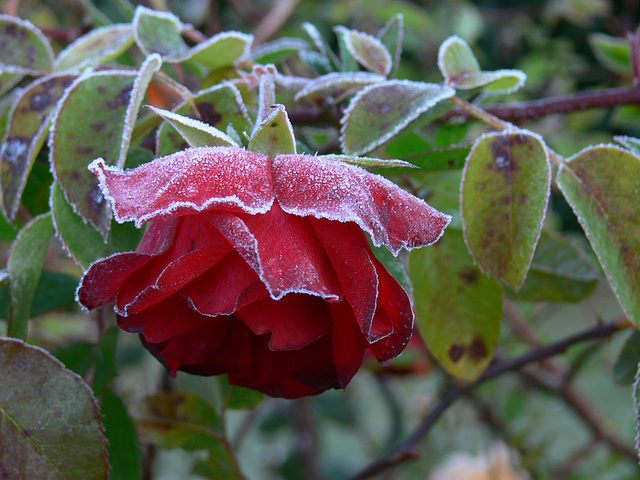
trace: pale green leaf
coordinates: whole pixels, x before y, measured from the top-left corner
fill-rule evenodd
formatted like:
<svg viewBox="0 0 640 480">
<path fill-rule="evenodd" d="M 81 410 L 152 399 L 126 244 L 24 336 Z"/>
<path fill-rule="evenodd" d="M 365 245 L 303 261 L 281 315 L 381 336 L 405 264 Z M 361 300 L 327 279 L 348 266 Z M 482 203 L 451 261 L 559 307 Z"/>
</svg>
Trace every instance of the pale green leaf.
<svg viewBox="0 0 640 480">
<path fill-rule="evenodd" d="M 589 43 L 596 57 L 601 64 L 614 72 L 628 75 L 632 75 L 632 70 L 630 54 L 630 45 L 627 39 L 612 37 L 602 33 L 593 33 L 588 36 Z"/>
<path fill-rule="evenodd" d="M 269 64 L 276 64 L 288 58 L 308 49 L 309 45 L 304 40 L 297 38 L 284 37 L 270 42 L 261 44 L 256 48 L 250 52 L 249 57 L 256 63 L 264 65 Z"/>
<path fill-rule="evenodd" d="M 272 105 L 272 110 L 265 120 L 258 125 L 249 143 L 248 149 L 253 152 L 264 154 L 272 158 L 279 154 L 296 154 L 296 144 L 293 130 L 284 106 L 280 104 Z"/>
<path fill-rule="evenodd" d="M 13 244 L 9 257 L 7 270 L 9 275 L 11 299 L 8 327 L 9 336 L 23 339 L 27 337 L 29 315 L 36 288 L 50 241 L 54 231 L 50 213 L 35 218 L 23 227 Z"/>
<path fill-rule="evenodd" d="M 216 70 L 231 66 L 237 61 L 247 56 L 251 47 L 254 36 L 232 31 L 228 31 L 217 34 L 208 40 L 192 48 L 182 60 L 191 60 L 200 64 L 209 70 Z"/>
<path fill-rule="evenodd" d="M 165 61 L 175 61 L 185 57 L 189 53 L 189 48 L 182 38 L 181 33 L 184 27 L 180 19 L 171 13 L 165 12 L 155 11 L 139 5 L 136 9 L 133 22 L 136 42 L 142 51 L 148 55 L 155 53 L 159 54 Z"/>
<path fill-rule="evenodd" d="M 359 155 L 369 152 L 392 138 L 411 122 L 446 98 L 452 97 L 456 93 L 452 88 L 434 84 L 396 80 L 392 80 L 373 84 L 364 88 L 352 99 L 342 118 L 341 137 L 341 147 L 346 154 Z"/>
<path fill-rule="evenodd" d="M 375 73 L 363 72 L 333 72 L 316 78 L 310 81 L 295 95 L 294 100 L 298 100 L 304 97 L 315 94 L 322 93 L 326 95 L 339 96 L 355 91 L 371 84 L 384 81 L 384 77 Z"/>
<path fill-rule="evenodd" d="M 392 59 L 388 50 L 379 39 L 365 33 L 343 27 L 336 27 L 335 30 L 342 38 L 346 47 L 355 60 L 369 70 L 385 77 L 390 71 L 392 66 Z"/>
<path fill-rule="evenodd" d="M 392 61 L 392 66 L 388 76 L 393 77 L 398 67 L 402 50 L 402 44 L 404 36 L 404 18 L 402 12 L 392 17 L 378 33 L 377 37 L 386 48 L 391 55 Z"/>
<path fill-rule="evenodd" d="M 165 110 L 149 107 L 153 112 L 169 122 L 182 136 L 191 147 L 210 146 L 238 146 L 235 141 L 224 132 L 201 121 L 184 116 Z"/>
<path fill-rule="evenodd" d="M 550 189 L 551 171 L 546 147 L 541 138 L 531 132 L 515 130 L 482 135 L 475 143 L 467 159 L 463 174 L 461 189 L 461 207 L 465 238 L 470 250 L 480 267 L 488 274 L 505 282 L 517 291 L 524 281 L 530 265 L 546 213 Z"/>
<path fill-rule="evenodd" d="M 557 183 L 565 197 L 573 209 L 604 269 L 610 284 L 625 312 L 636 325 L 640 324 L 640 158 L 632 153 L 612 145 L 601 145 L 584 149 L 562 165 L 557 176 Z"/>
<path fill-rule="evenodd" d="M 28 345 L 17 339 L 0 339 L 0 433 L 2 447 L 0 451 L 0 463 L 5 478 L 15 479 L 84 480 L 106 480 L 108 476 L 106 441 L 98 407 L 91 391 L 79 376 L 65 368 L 62 363 L 40 348 Z"/>
<path fill-rule="evenodd" d="M 461 232 L 449 228 L 444 236 L 434 245 L 409 252 L 409 274 L 416 293 L 414 301 L 419 329 L 429 349 L 448 372 L 458 378 L 473 381 L 483 372 L 492 359 L 499 334 L 502 315 L 502 290 L 499 283 L 481 272 L 468 252 Z"/>
<path fill-rule="evenodd" d="M 55 62 L 54 67 L 55 71 L 64 71 L 71 70 L 80 71 L 89 66 L 102 62 L 106 62 L 116 57 L 128 49 L 134 43 L 134 36 L 132 24 L 115 24 L 96 29 L 81 37 L 69 45 L 60 53 Z"/>
</svg>

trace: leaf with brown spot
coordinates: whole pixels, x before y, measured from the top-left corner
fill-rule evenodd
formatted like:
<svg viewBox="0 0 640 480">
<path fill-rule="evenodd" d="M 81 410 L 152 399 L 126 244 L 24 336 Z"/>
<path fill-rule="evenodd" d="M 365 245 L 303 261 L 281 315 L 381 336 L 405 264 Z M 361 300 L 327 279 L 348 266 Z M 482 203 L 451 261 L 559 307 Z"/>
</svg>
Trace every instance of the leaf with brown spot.
<svg viewBox="0 0 640 480">
<path fill-rule="evenodd" d="M 565 197 L 573 209 L 604 269 L 610 284 L 625 312 L 636 325 L 640 327 L 640 158 L 629 151 L 610 145 L 602 145 L 587 148 L 574 156 L 561 166 L 557 176 L 557 183 Z"/>
<path fill-rule="evenodd" d="M 409 274 L 415 291 L 420 293 L 415 296 L 415 305 L 418 327 L 430 350 L 448 372 L 459 378 L 473 381 L 479 376 L 492 359 L 499 334 L 502 315 L 502 288 L 497 281 L 483 274 L 478 268 L 469 254 L 460 231 L 449 228 L 444 236 L 433 246 L 412 251 L 409 255 Z"/>
<path fill-rule="evenodd" d="M 24 90 L 13 107 L 0 154 L 0 166 L 4 212 L 7 218 L 13 222 L 28 177 L 36 157 L 45 141 L 49 128 L 52 112 L 58 101 L 77 76 L 72 74 L 62 74 L 47 76 L 35 81 Z"/>
<path fill-rule="evenodd" d="M 44 34 L 29 22 L 7 15 L 0 15 L 0 71 L 5 72 L 22 74 L 41 75 L 50 72 L 52 68 L 54 56 L 52 49 Z"/>
<path fill-rule="evenodd" d="M 531 262 L 546 213 L 551 175 L 551 171 L 546 147 L 540 137 L 528 131 L 508 131 L 483 135 L 475 143 L 467 159 L 463 174 L 461 189 L 461 208 L 465 239 L 472 254 L 484 272 L 503 281 L 517 291 L 524 281 Z"/>
</svg>

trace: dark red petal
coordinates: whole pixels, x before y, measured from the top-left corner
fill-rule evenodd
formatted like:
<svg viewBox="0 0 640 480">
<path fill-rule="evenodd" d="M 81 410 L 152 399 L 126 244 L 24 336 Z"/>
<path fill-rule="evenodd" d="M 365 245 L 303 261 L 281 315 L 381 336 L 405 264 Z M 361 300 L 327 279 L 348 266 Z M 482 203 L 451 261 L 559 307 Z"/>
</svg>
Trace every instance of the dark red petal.
<svg viewBox="0 0 640 480">
<path fill-rule="evenodd" d="M 375 323 L 379 322 L 383 325 L 379 328 L 387 328 L 390 323 L 393 327 L 393 333 L 370 345 L 370 349 L 380 362 L 388 361 L 400 354 L 410 339 L 413 331 L 414 317 L 410 298 L 404 289 L 376 258 L 372 256 L 372 260 L 376 266 L 379 280 L 379 291 Z"/>
<path fill-rule="evenodd" d="M 138 312 L 163 299 L 174 293 L 194 279 L 206 272 L 231 251 L 231 247 L 212 225 L 208 220 L 209 213 L 208 214 L 190 215 L 180 218 L 175 239 L 169 250 L 128 277 L 122 284 L 117 299 L 117 304 L 120 314 L 124 316 Z"/>
<path fill-rule="evenodd" d="M 231 314 L 240 308 L 264 297 L 268 296 L 268 291 L 257 275 L 235 251 L 226 256 L 208 271 L 183 287 L 181 291 L 185 298 L 193 308 L 207 315 Z"/>
<path fill-rule="evenodd" d="M 133 273 L 138 269 L 144 266 L 154 258 L 151 256 L 130 252 L 118 253 L 100 260 L 91 265 L 82 278 L 80 286 L 77 292 L 78 301 L 87 308 L 91 310 L 114 300 L 123 282 Z"/>
<path fill-rule="evenodd" d="M 274 200 L 270 159 L 263 155 L 232 147 L 199 147 L 182 151 L 144 164 L 132 170 L 123 171 L 105 165 L 102 159 L 95 160 L 88 168 L 98 176 L 104 196 L 110 201 L 116 218 L 119 222 L 134 221 L 139 226 L 152 219 L 200 212 L 208 209 L 217 208 L 254 214 L 267 212 Z"/>
<path fill-rule="evenodd" d="M 274 187 L 276 198 L 286 213 L 301 216 L 312 216 L 342 222 L 354 222 L 370 235 L 375 245 L 384 245 L 396 255 L 402 247 L 409 249 L 431 244 L 440 238 L 451 217 L 436 210 L 383 177 L 370 173 L 359 167 L 338 161 L 303 155 L 278 155 L 273 163 Z"/>
<path fill-rule="evenodd" d="M 216 215 L 214 220 L 219 230 L 260 277 L 272 297 L 277 300 L 289 293 L 305 293 L 322 297 L 331 301 L 339 301 L 342 297 L 342 291 L 329 260 L 313 229 L 305 219 L 285 214 L 276 202 L 267 214 L 254 216 L 225 214 Z"/>
<path fill-rule="evenodd" d="M 345 302 L 339 302 L 341 303 L 329 305 L 333 321 L 332 334 L 331 338 L 332 342 L 332 350 L 338 382 L 343 389 L 346 386 L 362 365 L 366 343 L 364 337 L 354 316 L 353 311 L 349 305 Z"/>
<path fill-rule="evenodd" d="M 331 328 L 331 320 L 326 302 L 318 297 L 301 294 L 289 294 L 276 302 L 270 297 L 266 297 L 235 312 L 236 316 L 240 318 L 250 327 L 254 334 L 261 335 L 271 332 L 271 338 L 269 342 L 269 349 L 273 351 L 296 350 L 301 348 L 316 340 L 321 336 L 329 333 Z"/>
<path fill-rule="evenodd" d="M 227 320 L 206 326 L 171 338 L 167 345 L 161 350 L 161 354 L 167 359 L 169 364 L 174 363 L 179 364 L 179 368 L 185 365 L 197 365 L 216 353 L 220 348 L 226 339 L 229 331 L 229 321 Z"/>
<path fill-rule="evenodd" d="M 156 343 L 223 321 L 227 318 L 223 316 L 216 317 L 203 315 L 190 308 L 180 294 L 176 293 L 138 313 L 125 316 L 118 315 L 118 325 L 124 330 L 131 333 L 142 333 L 148 342 Z"/>
<path fill-rule="evenodd" d="M 166 219 L 159 219 L 150 223 L 136 251 L 137 253 L 149 255 L 159 255 L 169 249 L 174 242 L 179 222 L 179 218 L 168 218 Z"/>
</svg>

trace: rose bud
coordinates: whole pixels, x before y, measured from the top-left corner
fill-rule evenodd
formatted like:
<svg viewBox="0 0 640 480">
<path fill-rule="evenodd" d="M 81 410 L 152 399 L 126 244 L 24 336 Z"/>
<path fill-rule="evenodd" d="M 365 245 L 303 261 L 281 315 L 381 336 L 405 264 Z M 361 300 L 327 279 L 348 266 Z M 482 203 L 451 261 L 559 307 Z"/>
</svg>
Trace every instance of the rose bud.
<svg viewBox="0 0 640 480">
<path fill-rule="evenodd" d="M 374 256 L 366 234 L 376 246 L 384 245 L 393 253 L 430 244 L 438 240 L 451 219 L 389 181 L 356 166 L 326 158 L 303 155 L 278 155 L 274 159 L 236 147 L 198 147 L 160 158 L 125 172 L 108 166 L 99 158 L 90 165 L 119 222 L 134 221 L 137 227 L 150 223 L 136 252 L 118 253 L 94 263 L 85 273 L 78 291 L 78 300 L 90 310 L 114 301 L 119 327 L 128 332 L 139 333 L 143 343 L 174 375 L 177 370 L 203 375 L 228 374 L 229 382 L 276 396 L 292 398 L 315 394 L 330 388 L 344 388 L 359 369 L 368 348 L 380 363 L 399 355 L 410 339 L 413 328 L 413 310 L 408 294 Z"/>
</svg>

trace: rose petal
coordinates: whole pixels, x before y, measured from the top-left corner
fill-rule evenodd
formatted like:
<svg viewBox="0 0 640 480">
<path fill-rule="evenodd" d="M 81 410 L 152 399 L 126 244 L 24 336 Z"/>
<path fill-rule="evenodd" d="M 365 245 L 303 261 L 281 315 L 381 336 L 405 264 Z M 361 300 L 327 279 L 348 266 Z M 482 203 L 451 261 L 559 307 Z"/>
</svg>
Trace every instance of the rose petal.
<svg viewBox="0 0 640 480">
<path fill-rule="evenodd" d="M 331 324 L 327 303 L 318 297 L 301 294 L 289 294 L 276 302 L 268 296 L 237 311 L 235 315 L 243 320 L 257 336 L 271 332 L 271 338 L 269 342 L 269 349 L 273 351 L 297 350 L 313 342 L 323 335 L 330 333 Z"/>
<path fill-rule="evenodd" d="M 197 147 L 160 158 L 131 170 L 123 171 L 106 165 L 102 159 L 98 159 L 90 164 L 89 169 L 98 176 L 103 194 L 111 203 L 117 222 L 134 221 L 138 228 L 147 221 L 158 218 L 199 212 L 213 208 L 257 214 L 267 212 L 274 201 L 271 171 L 271 160 L 266 156 L 233 147 Z"/>
<path fill-rule="evenodd" d="M 370 345 L 370 349 L 379 361 L 383 362 L 394 358 L 402 352 L 413 334 L 414 316 L 409 296 L 403 288 L 375 257 L 371 257 L 378 271 L 379 285 L 378 303 L 374 325 L 378 322 L 384 324 L 379 328 L 386 328 L 390 323 L 393 327 L 393 333 Z"/>
<path fill-rule="evenodd" d="M 330 301 L 339 301 L 342 297 L 343 293 L 326 253 L 309 223 L 305 219 L 285 214 L 276 202 L 267 214 L 251 216 L 245 215 L 220 214 L 215 217 L 216 224 L 219 230 L 257 273 L 269 291 L 272 298 L 278 300 L 288 293 L 304 293 L 319 296 Z"/>
<path fill-rule="evenodd" d="M 184 334 L 226 320 L 225 316 L 209 316 L 203 315 L 190 308 L 178 292 L 160 301 L 138 313 L 125 316 L 118 315 L 118 324 L 120 328 L 130 333 L 141 333 L 148 342 L 157 343 L 162 342 L 172 337 Z"/>
<path fill-rule="evenodd" d="M 170 248 L 163 254 L 157 257 L 151 262 L 140 268 L 122 283 L 117 299 L 118 313 L 123 316 L 136 313 L 169 296 L 211 268 L 232 250 L 229 244 L 210 223 L 209 218 L 211 214 L 205 213 L 198 215 L 190 215 L 180 218 L 175 239 Z"/>
<path fill-rule="evenodd" d="M 303 155 L 278 155 L 273 163 L 273 172 L 275 196 L 285 212 L 300 216 L 312 216 L 342 222 L 354 222 L 370 235 L 376 246 L 385 245 L 395 256 L 403 248 L 410 249 L 431 244 L 440 238 L 451 217 L 436 210 L 383 177 L 370 173 L 359 167 L 338 161 Z"/>
<path fill-rule="evenodd" d="M 182 293 L 192 308 L 206 315 L 228 315 L 240 308 L 269 295 L 267 290 L 256 274 L 235 251 L 226 256 L 211 269 L 182 288 Z"/>
<path fill-rule="evenodd" d="M 378 281 L 376 269 L 370 258 L 370 254 L 357 239 L 365 235 L 351 223 L 334 222 L 324 219 L 313 219 L 311 223 L 328 255 L 344 292 L 344 297 L 352 308 L 361 330 L 369 342 L 380 340 L 376 333 L 371 331 L 375 313 L 378 293 Z"/>
<path fill-rule="evenodd" d="M 333 321 L 332 326 L 332 350 L 338 381 L 341 388 L 345 387 L 357 372 L 362 364 L 366 345 L 364 337 L 354 316 L 353 311 L 346 302 L 341 302 L 337 304 L 330 304 L 329 307 Z"/>
<path fill-rule="evenodd" d="M 168 360 L 168 363 L 179 363 L 179 368 L 185 365 L 193 365 L 201 362 L 215 354 L 220 348 L 226 339 L 229 331 L 229 321 L 223 321 L 170 338 L 168 343 L 161 351 L 162 355 Z M 174 361 L 169 361 L 170 357 Z"/>
</svg>

